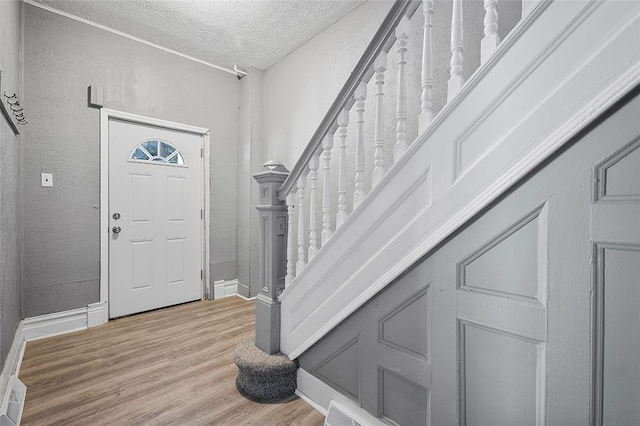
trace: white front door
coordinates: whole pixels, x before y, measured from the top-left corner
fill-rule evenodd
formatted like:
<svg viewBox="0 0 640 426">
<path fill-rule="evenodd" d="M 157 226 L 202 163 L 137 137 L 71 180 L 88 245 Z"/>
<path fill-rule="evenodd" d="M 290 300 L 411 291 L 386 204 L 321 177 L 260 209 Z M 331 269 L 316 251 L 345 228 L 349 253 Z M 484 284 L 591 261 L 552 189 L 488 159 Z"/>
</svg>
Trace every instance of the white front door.
<svg viewBox="0 0 640 426">
<path fill-rule="evenodd" d="M 200 299 L 202 295 L 203 235 L 201 210 L 203 206 L 203 162 L 202 157 L 203 136 L 143 124 L 109 119 L 109 314 L 112 318 Z"/>
</svg>

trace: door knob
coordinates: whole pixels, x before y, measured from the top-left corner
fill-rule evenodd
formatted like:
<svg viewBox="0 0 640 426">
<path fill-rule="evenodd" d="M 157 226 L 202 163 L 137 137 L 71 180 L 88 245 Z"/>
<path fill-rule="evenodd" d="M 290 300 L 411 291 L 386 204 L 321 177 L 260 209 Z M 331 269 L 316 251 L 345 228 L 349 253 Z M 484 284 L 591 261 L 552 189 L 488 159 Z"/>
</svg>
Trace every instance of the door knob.
<svg viewBox="0 0 640 426">
<path fill-rule="evenodd" d="M 112 232 L 116 234 L 121 232 L 121 227 L 119 226 L 115 226 L 112 228 Z"/>
</svg>

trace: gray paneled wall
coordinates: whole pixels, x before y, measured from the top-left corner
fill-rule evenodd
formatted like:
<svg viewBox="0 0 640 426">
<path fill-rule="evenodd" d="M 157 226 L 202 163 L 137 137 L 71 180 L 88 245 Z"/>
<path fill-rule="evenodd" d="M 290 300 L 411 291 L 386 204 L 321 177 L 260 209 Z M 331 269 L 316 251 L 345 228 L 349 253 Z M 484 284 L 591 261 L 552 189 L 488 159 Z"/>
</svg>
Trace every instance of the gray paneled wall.
<svg viewBox="0 0 640 426">
<path fill-rule="evenodd" d="M 640 425 L 637 397 L 640 393 L 640 321 L 637 308 L 640 294 L 640 101 L 637 89 L 586 133 L 461 230 L 300 357 L 301 367 L 348 397 L 374 415 L 399 425 L 502 425 L 579 424 Z"/>
<path fill-rule="evenodd" d="M 618 151 L 604 159 L 595 169 L 596 179 L 594 201 L 591 212 L 592 227 L 591 234 L 594 252 L 595 334 L 594 392 L 595 404 L 594 415 L 597 424 L 617 425 L 637 424 L 640 418 L 640 406 L 637 401 L 640 394 L 640 362 L 636 356 L 640 351 L 640 318 L 638 306 L 640 302 L 640 133 L 635 138 Z"/>
</svg>

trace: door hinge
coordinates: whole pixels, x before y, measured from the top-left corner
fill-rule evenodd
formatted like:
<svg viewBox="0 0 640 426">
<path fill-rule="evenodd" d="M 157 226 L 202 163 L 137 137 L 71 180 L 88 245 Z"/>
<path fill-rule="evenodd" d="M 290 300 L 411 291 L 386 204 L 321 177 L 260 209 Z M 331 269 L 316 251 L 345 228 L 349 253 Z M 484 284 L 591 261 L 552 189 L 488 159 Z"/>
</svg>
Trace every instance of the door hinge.
<svg viewBox="0 0 640 426">
<path fill-rule="evenodd" d="M 203 158 L 203 151 L 204 151 L 202 147 L 201 149 L 201 158 Z"/>
<path fill-rule="evenodd" d="M 202 269 L 201 272 L 201 281 L 204 277 L 204 274 Z"/>
<path fill-rule="evenodd" d="M 201 220 L 204 218 L 203 209 L 201 209 Z"/>
</svg>

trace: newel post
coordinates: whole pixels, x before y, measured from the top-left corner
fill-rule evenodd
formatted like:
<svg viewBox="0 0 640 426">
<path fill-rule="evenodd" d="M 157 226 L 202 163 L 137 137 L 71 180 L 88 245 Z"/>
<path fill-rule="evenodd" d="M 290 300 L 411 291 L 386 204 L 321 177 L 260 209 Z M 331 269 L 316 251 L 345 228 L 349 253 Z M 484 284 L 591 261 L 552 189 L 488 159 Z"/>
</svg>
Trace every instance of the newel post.
<svg viewBox="0 0 640 426">
<path fill-rule="evenodd" d="M 280 351 L 280 305 L 278 301 L 278 295 L 284 290 L 286 270 L 287 210 L 286 202 L 278 200 L 278 190 L 290 173 L 280 162 L 268 161 L 263 166 L 263 170 L 253 175 L 259 186 L 259 203 L 256 207 L 260 216 L 260 250 L 259 265 L 261 289 L 256 298 L 255 346 L 270 355 Z"/>
</svg>

